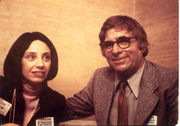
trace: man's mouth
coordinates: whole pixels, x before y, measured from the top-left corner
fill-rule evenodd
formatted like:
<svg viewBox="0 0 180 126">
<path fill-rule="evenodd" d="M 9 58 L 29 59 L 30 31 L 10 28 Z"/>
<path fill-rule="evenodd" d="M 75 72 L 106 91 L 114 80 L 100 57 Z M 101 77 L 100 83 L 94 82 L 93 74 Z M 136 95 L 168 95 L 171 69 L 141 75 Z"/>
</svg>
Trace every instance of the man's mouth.
<svg viewBox="0 0 180 126">
<path fill-rule="evenodd" d="M 113 63 L 118 64 L 123 64 L 127 58 L 128 57 L 124 57 L 120 58 L 116 58 L 112 59 Z"/>
</svg>

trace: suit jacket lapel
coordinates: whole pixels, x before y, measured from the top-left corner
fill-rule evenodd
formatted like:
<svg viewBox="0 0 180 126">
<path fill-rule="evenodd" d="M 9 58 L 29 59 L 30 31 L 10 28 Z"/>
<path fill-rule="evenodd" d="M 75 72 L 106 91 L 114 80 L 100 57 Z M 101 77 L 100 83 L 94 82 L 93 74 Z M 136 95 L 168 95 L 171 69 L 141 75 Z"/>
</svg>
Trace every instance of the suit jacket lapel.
<svg viewBox="0 0 180 126">
<path fill-rule="evenodd" d="M 100 102 L 105 102 L 100 105 L 104 104 L 104 108 L 102 105 L 100 109 L 102 110 L 102 108 L 104 112 L 103 113 L 105 114 L 100 116 L 104 116 L 103 124 L 107 124 L 108 123 L 110 111 L 112 103 L 113 94 L 114 90 L 114 85 L 115 87 L 114 82 L 115 78 L 114 74 L 114 70 L 110 69 L 109 69 L 107 73 L 108 74 L 103 77 L 105 78 L 102 78 L 101 83 L 103 83 L 103 87 L 101 91 L 105 93 L 104 94 L 103 99 L 100 100 Z"/>
<path fill-rule="evenodd" d="M 140 86 L 140 91 L 138 97 L 138 103 L 134 120 L 134 124 L 142 125 L 143 124 L 147 121 L 147 119 L 151 114 L 158 101 L 159 97 L 155 95 L 155 90 L 156 92 L 158 87 L 157 83 L 158 84 L 156 80 L 156 76 L 153 70 L 152 70 L 153 68 L 150 63 L 146 62 L 142 78 Z"/>
</svg>

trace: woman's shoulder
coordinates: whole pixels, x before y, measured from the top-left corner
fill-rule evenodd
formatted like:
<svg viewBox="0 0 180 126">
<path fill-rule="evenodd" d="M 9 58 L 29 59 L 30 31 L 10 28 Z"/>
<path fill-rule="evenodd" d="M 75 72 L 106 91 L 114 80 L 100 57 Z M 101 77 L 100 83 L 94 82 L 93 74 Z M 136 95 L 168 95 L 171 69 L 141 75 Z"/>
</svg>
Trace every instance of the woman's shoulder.
<svg viewBox="0 0 180 126">
<path fill-rule="evenodd" d="M 8 89 L 9 85 L 8 81 L 5 79 L 6 78 L 0 75 L 0 89 L 4 88 L 2 89 L 4 90 Z"/>
<path fill-rule="evenodd" d="M 41 107 L 43 106 L 45 108 L 49 108 L 53 109 L 53 110 L 57 108 L 62 109 L 64 109 L 66 102 L 65 96 L 54 90 L 48 87 L 46 87 L 46 88 L 42 90 L 42 92 L 40 96 L 40 103 Z"/>
<path fill-rule="evenodd" d="M 4 79 L 4 77 L 0 75 L 0 84 L 2 84 Z"/>
<path fill-rule="evenodd" d="M 13 90 L 15 85 L 16 85 L 16 83 L 9 80 L 7 78 L 0 75 L 0 87 L 4 89 L 2 90 Z"/>
<path fill-rule="evenodd" d="M 2 82 L 4 77 L 0 75 L 0 88 L 2 86 L 3 82 Z"/>
<path fill-rule="evenodd" d="M 9 82 L 6 80 L 8 79 L 6 79 L 2 76 L 0 76 L 0 97 L 5 100 L 10 102 L 13 94 L 13 88 Z"/>
<path fill-rule="evenodd" d="M 57 99 L 65 101 L 65 96 L 62 94 L 58 92 L 47 86 L 45 89 L 44 91 L 43 89 L 43 96 L 45 96 L 53 99 Z"/>
</svg>

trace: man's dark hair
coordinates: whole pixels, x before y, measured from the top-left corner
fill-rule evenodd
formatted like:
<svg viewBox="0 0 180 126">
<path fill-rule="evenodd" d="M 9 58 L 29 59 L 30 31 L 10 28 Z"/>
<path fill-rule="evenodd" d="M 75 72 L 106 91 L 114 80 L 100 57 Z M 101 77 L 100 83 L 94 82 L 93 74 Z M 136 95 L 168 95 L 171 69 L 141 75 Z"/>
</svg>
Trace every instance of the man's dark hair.
<svg viewBox="0 0 180 126">
<path fill-rule="evenodd" d="M 148 52 L 148 42 L 146 33 L 142 26 L 134 19 L 130 17 L 127 16 L 117 15 L 116 16 L 112 16 L 107 19 L 104 23 L 99 34 L 100 43 L 103 43 L 105 39 L 106 33 L 109 29 L 114 28 L 119 28 L 123 30 L 126 29 L 127 31 L 132 32 L 132 35 L 136 38 L 138 42 L 138 46 L 140 50 L 143 50 L 143 55 L 144 57 L 147 56 Z"/>
</svg>

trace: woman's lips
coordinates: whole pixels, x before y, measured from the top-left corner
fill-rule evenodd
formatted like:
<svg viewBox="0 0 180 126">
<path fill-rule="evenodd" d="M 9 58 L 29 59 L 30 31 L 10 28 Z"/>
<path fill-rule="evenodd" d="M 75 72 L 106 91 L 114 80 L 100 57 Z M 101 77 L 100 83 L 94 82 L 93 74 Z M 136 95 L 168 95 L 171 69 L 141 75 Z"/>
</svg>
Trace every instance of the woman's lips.
<svg viewBox="0 0 180 126">
<path fill-rule="evenodd" d="M 44 71 L 34 71 L 36 72 L 32 72 L 35 78 L 36 77 L 40 78 L 44 77 L 45 73 Z"/>
</svg>

